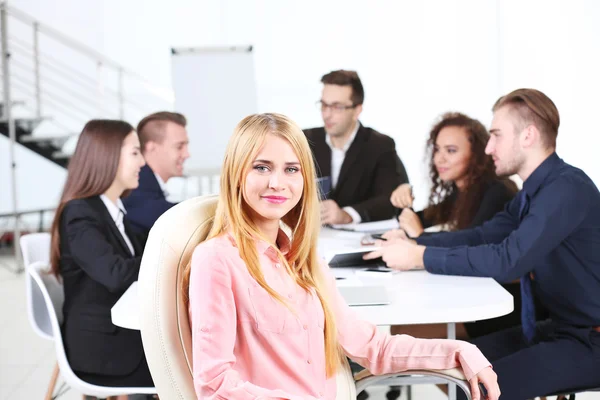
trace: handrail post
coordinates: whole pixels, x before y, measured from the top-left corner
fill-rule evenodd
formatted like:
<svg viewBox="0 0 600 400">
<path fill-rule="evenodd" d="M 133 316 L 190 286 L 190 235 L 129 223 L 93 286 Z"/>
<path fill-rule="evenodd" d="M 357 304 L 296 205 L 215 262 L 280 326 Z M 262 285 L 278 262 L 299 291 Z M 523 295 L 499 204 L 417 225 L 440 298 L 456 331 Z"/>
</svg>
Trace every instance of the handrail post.
<svg viewBox="0 0 600 400">
<path fill-rule="evenodd" d="M 98 60 L 97 63 L 97 82 L 98 100 L 97 98 L 98 104 L 98 118 L 104 118 L 104 93 L 103 70 L 103 65 L 102 61 Z"/>
<path fill-rule="evenodd" d="M 124 70 L 122 67 L 118 69 L 118 91 L 119 113 L 119 117 L 121 120 L 125 120 L 124 101 Z"/>
<path fill-rule="evenodd" d="M 10 81 L 10 54 L 8 44 L 7 10 L 4 3 L 0 3 L 0 8 L 0 31 L 2 47 L 2 70 L 3 74 L 4 112 L 3 119 L 7 121 L 10 142 L 9 151 L 9 155 L 12 185 L 11 186 L 13 211 L 15 218 L 13 243 L 17 262 L 17 268 L 15 272 L 22 272 L 22 259 L 20 249 L 20 229 L 17 198 L 16 164 L 15 153 L 16 134 L 15 123 L 12 113 L 12 103 Z"/>
<path fill-rule="evenodd" d="M 41 118 L 41 95 L 40 72 L 40 68 L 39 45 L 39 23 L 34 21 L 33 28 L 33 37 L 34 65 L 35 85 L 36 107 L 36 114 L 37 118 Z"/>
</svg>

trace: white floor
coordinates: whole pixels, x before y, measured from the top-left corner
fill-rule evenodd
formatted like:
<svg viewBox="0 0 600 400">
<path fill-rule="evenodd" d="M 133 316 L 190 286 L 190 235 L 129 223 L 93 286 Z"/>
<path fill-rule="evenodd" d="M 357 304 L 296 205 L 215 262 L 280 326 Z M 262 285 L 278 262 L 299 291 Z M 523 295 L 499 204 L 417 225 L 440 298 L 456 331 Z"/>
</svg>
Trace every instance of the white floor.
<svg viewBox="0 0 600 400">
<path fill-rule="evenodd" d="M 53 343 L 37 336 L 30 327 L 27 315 L 25 297 L 24 274 L 16 274 L 10 271 L 14 269 L 15 263 L 13 258 L 0 256 L 0 400 L 43 400 L 55 362 Z M 434 386 L 430 385 L 413 386 L 413 399 L 443 400 L 447 397 Z M 371 400 L 385 400 L 386 388 L 374 388 L 369 391 Z M 81 395 L 69 389 L 60 399 L 65 400 L 82 400 Z M 580 400 L 600 399 L 600 394 L 594 393 L 577 395 Z M 59 379 L 58 388 L 63 382 Z M 401 400 L 407 397 L 404 393 Z"/>
</svg>

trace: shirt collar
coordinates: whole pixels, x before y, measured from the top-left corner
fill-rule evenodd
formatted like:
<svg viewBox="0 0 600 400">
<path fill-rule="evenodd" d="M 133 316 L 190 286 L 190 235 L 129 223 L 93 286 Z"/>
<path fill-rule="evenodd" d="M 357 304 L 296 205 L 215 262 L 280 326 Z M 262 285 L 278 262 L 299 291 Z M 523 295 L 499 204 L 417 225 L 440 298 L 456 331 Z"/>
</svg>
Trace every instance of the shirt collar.
<svg viewBox="0 0 600 400">
<path fill-rule="evenodd" d="M 278 256 L 276 251 L 272 244 L 264 240 L 256 238 L 255 241 L 257 250 L 259 254 L 264 254 L 274 261 L 278 261 Z M 281 228 L 278 232 L 278 235 L 276 241 L 279 247 L 279 251 L 285 256 L 289 251 L 291 247 L 291 243 L 289 238 L 285 232 Z M 228 236 L 232 244 L 237 247 L 234 237 L 231 231 L 229 231 Z"/>
<path fill-rule="evenodd" d="M 348 150 L 350 146 L 353 142 L 361 125 L 359 121 L 357 121 L 354 129 L 351 135 L 348 140 L 344 145 L 342 149 L 344 153 Z M 330 137 L 327 133 L 325 139 L 329 147 L 333 150 L 337 150 L 337 149 L 333 147 Z"/>
<path fill-rule="evenodd" d="M 160 176 L 160 175 L 153 171 L 154 174 L 159 185 L 161 189 L 164 193 L 168 191 L 167 190 L 166 184 Z"/>
<path fill-rule="evenodd" d="M 523 189 L 530 198 L 538 191 L 542 184 L 548 176 L 562 161 L 554 151 L 553 153 L 544 160 L 532 173 L 525 181 L 523 184 Z"/>
<path fill-rule="evenodd" d="M 119 213 L 126 214 L 125 208 L 120 198 L 117 201 L 117 205 L 113 202 L 105 195 L 101 193 L 100 198 L 105 205 L 112 219 L 116 222 L 119 217 Z"/>
</svg>

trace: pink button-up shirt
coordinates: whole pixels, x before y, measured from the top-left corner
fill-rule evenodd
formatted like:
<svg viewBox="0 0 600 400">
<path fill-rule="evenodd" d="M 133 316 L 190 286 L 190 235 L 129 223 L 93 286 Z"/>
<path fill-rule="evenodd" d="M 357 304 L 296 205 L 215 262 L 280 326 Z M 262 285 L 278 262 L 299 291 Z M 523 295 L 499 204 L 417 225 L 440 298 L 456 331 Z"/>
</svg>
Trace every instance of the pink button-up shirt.
<svg viewBox="0 0 600 400">
<path fill-rule="evenodd" d="M 270 287 L 287 299 L 297 315 L 272 297 L 251 277 L 230 235 L 223 235 L 199 244 L 193 253 L 189 292 L 193 347 L 193 372 L 195 389 L 199 399 L 249 400 L 254 399 L 336 399 L 336 377 L 326 378 L 324 342 L 324 314 L 320 301 L 314 292 L 306 292 L 293 281 L 269 243 L 257 241 L 259 260 L 265 278 Z M 346 355 L 375 374 L 398 372 L 410 369 L 445 369 L 461 366 L 468 380 L 490 364 L 474 345 L 461 341 L 417 339 L 407 335 L 390 335 L 379 330 L 373 324 L 360 320 L 345 303 L 335 286 L 335 280 L 327 267 L 323 266 L 329 279 L 339 342 Z M 278 240 L 281 252 L 287 251 L 290 242 L 281 230 Z"/>
</svg>

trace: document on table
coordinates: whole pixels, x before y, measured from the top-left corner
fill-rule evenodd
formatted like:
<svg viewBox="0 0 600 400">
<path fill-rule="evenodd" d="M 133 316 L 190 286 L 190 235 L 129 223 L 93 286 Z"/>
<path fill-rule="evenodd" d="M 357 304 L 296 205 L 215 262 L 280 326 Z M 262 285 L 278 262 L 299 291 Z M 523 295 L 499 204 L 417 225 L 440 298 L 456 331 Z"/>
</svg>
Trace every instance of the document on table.
<svg viewBox="0 0 600 400">
<path fill-rule="evenodd" d="M 354 224 L 336 224 L 332 225 L 333 229 L 345 230 L 349 231 L 370 233 L 375 232 L 385 232 L 390 230 L 399 228 L 399 221 L 395 218 L 391 218 L 393 219 L 379 221 L 369 222 Z"/>
</svg>

